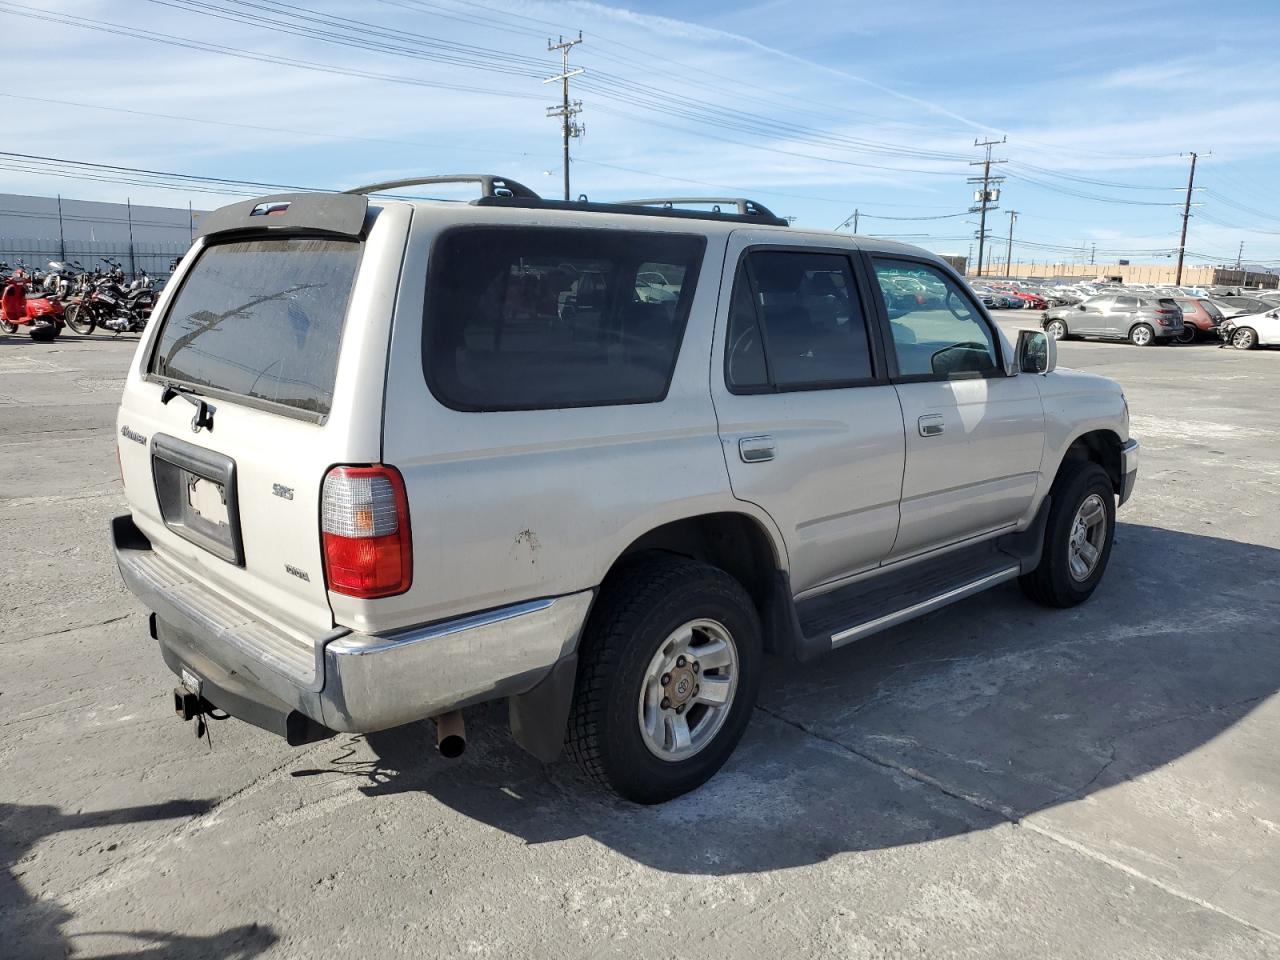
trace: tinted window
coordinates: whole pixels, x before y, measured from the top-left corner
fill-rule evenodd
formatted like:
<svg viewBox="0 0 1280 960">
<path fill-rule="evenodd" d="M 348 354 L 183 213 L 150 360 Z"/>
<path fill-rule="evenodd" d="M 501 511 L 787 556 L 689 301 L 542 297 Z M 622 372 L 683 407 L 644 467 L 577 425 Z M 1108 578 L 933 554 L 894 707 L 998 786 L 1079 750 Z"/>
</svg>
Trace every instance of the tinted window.
<svg viewBox="0 0 1280 960">
<path fill-rule="evenodd" d="M 872 365 L 866 322 L 854 286 L 848 259 L 842 255 L 806 252 L 756 251 L 746 257 L 736 279 L 731 303 L 726 366 L 727 380 L 731 388 L 764 388 L 781 390 L 841 385 L 872 378 Z"/>
<path fill-rule="evenodd" d="M 361 254 L 358 242 L 311 239 L 266 239 L 214 245 L 204 251 L 188 274 L 169 309 L 152 356 L 150 371 L 157 376 L 275 403 L 322 415 L 329 413 L 348 299 Z"/>
<path fill-rule="evenodd" d="M 876 259 L 873 265 L 890 322 L 900 376 L 943 376 L 986 373 L 998 369 L 997 354 L 991 330 L 953 279 L 930 265 Z"/>
<path fill-rule="evenodd" d="M 659 401 L 666 395 L 693 296 L 705 242 L 701 237 L 670 234 L 534 227 L 457 230 L 439 239 L 429 270 L 423 345 L 425 371 L 433 393 L 448 406 L 466 410 L 514 410 Z"/>
<path fill-rule="evenodd" d="M 1129 297 L 1121 296 L 1115 298 L 1116 306 L 1121 309 L 1136 309 L 1139 304 L 1138 298 L 1134 297 Z"/>
<path fill-rule="evenodd" d="M 1221 318 L 1222 314 L 1216 304 L 1206 300 L 1200 300 L 1199 303 L 1206 313 L 1212 318 Z"/>
</svg>

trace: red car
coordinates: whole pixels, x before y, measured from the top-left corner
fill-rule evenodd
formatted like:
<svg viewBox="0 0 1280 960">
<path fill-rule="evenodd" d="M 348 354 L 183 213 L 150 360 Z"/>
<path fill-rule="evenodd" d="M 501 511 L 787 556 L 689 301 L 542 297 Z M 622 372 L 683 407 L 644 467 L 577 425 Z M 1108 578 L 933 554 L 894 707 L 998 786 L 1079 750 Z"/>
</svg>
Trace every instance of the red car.
<svg viewBox="0 0 1280 960">
<path fill-rule="evenodd" d="M 1216 304 L 1209 300 L 1200 298 L 1173 298 L 1181 312 L 1184 325 L 1182 333 L 1177 336 L 1177 342 L 1186 344 L 1202 337 L 1216 340 L 1219 326 L 1225 317 Z"/>
<path fill-rule="evenodd" d="M 1042 310 L 1047 310 L 1049 306 L 1048 302 L 1041 296 L 1033 293 L 1020 291 L 1011 291 L 1012 295 L 1024 301 L 1026 309 Z"/>
</svg>

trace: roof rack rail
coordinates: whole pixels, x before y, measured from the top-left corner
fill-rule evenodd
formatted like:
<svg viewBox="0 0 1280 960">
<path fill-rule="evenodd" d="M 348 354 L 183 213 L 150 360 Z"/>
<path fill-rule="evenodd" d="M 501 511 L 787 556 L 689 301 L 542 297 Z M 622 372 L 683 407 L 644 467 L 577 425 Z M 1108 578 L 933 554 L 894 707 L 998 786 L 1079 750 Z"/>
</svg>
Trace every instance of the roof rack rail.
<svg viewBox="0 0 1280 960">
<path fill-rule="evenodd" d="M 541 197 L 531 189 L 510 178 L 489 174 L 456 174 L 403 179 L 366 185 L 346 190 L 345 194 L 373 194 L 406 187 L 434 184 L 451 183 L 480 183 L 482 197 L 497 197 L 520 198 L 537 200 Z"/>
<path fill-rule="evenodd" d="M 772 224 L 787 226 L 788 222 L 775 214 L 765 206 L 748 198 L 736 197 L 664 197 L 617 201 L 622 206 L 655 206 L 672 209 L 678 205 L 699 204 L 713 205 L 713 212 L 719 213 L 721 206 L 733 206 L 738 216 L 753 217 Z"/>
</svg>

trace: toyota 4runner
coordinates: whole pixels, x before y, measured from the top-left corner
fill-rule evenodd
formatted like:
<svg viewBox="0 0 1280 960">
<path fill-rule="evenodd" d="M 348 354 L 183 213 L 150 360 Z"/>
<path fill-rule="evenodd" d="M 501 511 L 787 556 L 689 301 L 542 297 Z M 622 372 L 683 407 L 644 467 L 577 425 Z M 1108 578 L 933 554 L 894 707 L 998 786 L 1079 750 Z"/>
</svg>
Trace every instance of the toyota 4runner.
<svg viewBox="0 0 1280 960">
<path fill-rule="evenodd" d="M 292 194 L 234 204 L 213 212 L 167 288 L 130 367 L 118 418 L 119 461 L 130 514 L 113 520 L 114 547 L 124 581 L 151 612 L 151 633 L 179 682 L 173 704 L 184 720 L 222 711 L 303 744 L 340 732 L 372 732 L 432 716 L 447 754 L 464 746 L 463 708 L 505 698 L 515 740 L 544 762 L 566 750 L 593 777 L 629 799 L 655 803 L 699 786 L 725 762 L 748 724 L 767 654 L 808 660 L 1012 579 L 1046 606 L 1067 607 L 1088 599 L 1109 563 L 1116 507 L 1132 493 L 1138 461 L 1122 390 L 1108 379 L 1055 368 L 1056 344 L 1040 330 L 1008 343 L 961 278 L 937 256 L 900 243 L 794 229 L 753 201 L 551 202 L 500 176 L 467 176 L 373 185 L 343 194 Z M 479 183 L 480 197 L 468 203 L 386 197 L 393 188 L 447 180 Z"/>
</svg>

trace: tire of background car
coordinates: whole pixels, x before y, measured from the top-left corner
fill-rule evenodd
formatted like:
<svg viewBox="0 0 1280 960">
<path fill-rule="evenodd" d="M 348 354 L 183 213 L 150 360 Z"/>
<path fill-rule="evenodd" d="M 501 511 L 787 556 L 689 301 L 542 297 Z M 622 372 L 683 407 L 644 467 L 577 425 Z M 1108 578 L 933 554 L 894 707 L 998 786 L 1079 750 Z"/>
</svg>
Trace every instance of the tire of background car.
<svg viewBox="0 0 1280 960">
<path fill-rule="evenodd" d="M 1149 325 L 1141 322 L 1130 329 L 1128 338 L 1133 345 L 1138 346 L 1150 346 L 1155 340 L 1154 329 Z"/>
<path fill-rule="evenodd" d="M 17 325 L 6 320 L 0 319 L 0 331 L 9 334 L 16 333 L 18 328 Z"/>
<path fill-rule="evenodd" d="M 1176 342 L 1180 344 L 1193 344 L 1198 338 L 1198 329 L 1193 325 L 1185 322 L 1182 330 L 1175 338 Z"/>
<path fill-rule="evenodd" d="M 1061 341 L 1067 339 L 1068 333 L 1068 329 L 1064 321 L 1057 319 L 1049 320 L 1045 327 L 1045 331 L 1050 337 L 1056 341 Z"/>
<path fill-rule="evenodd" d="M 76 333 L 82 335 L 91 335 L 96 327 L 92 312 L 86 311 L 79 305 L 74 304 L 66 309 L 65 319 L 68 326 Z M 81 320 L 82 315 L 87 319 Z"/>
<path fill-rule="evenodd" d="M 1231 343 L 1234 348 L 1240 350 L 1249 350 L 1256 346 L 1258 341 L 1256 331 L 1249 327 L 1236 327 L 1232 333 Z"/>
<path fill-rule="evenodd" d="M 1090 597 L 1105 571 L 1113 544 L 1115 525 L 1115 490 L 1105 470 L 1093 461 L 1069 460 L 1064 462 L 1051 490 L 1051 501 L 1040 562 L 1035 569 L 1019 578 L 1019 584 L 1026 596 L 1042 605 L 1066 609 L 1081 603 Z M 1080 549 L 1081 540 L 1097 552 L 1087 570 L 1073 564 L 1073 556 L 1088 563 L 1089 553 Z"/>
<path fill-rule="evenodd" d="M 652 552 L 623 563 L 609 576 L 590 615 L 579 650 L 579 669 L 566 734 L 566 750 L 588 776 L 629 800 L 646 804 L 664 802 L 698 787 L 716 773 L 733 751 L 748 723 L 758 690 L 762 655 L 761 625 L 754 604 L 737 580 L 717 568 L 679 556 Z M 715 709 L 700 699 L 702 686 L 712 682 L 726 705 Z M 691 734 L 687 746 L 678 745 L 671 736 L 682 724 Z"/>
</svg>

